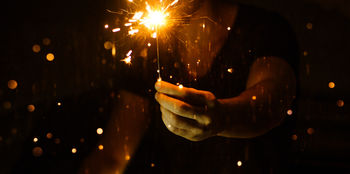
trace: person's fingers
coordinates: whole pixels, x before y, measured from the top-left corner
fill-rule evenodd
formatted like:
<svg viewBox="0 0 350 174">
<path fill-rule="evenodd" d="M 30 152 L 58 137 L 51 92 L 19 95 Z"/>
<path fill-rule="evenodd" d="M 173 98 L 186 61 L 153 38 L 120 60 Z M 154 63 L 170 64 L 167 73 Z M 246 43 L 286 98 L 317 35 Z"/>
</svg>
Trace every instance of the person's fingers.
<svg viewBox="0 0 350 174">
<path fill-rule="evenodd" d="M 177 135 L 192 141 L 199 141 L 194 137 L 197 137 L 201 135 L 197 133 L 196 133 L 191 129 L 184 129 L 177 127 L 174 125 L 172 125 L 164 114 L 162 114 L 162 118 L 163 122 L 169 131 Z"/>
<path fill-rule="evenodd" d="M 211 92 L 194 89 L 195 88 L 180 87 L 164 81 L 157 81 L 155 85 L 155 89 L 159 92 L 182 99 L 189 102 L 193 103 L 197 105 L 207 105 L 207 104 L 211 105 L 212 101 L 215 101 L 215 97 Z"/>
<path fill-rule="evenodd" d="M 163 118 L 164 122 L 167 122 L 166 126 L 173 126 L 181 129 L 188 130 L 195 134 L 200 134 L 201 132 L 201 128 L 199 127 L 200 125 L 194 120 L 190 119 L 175 115 L 175 114 L 165 108 L 161 106 L 160 109 L 162 113 L 162 120 Z"/>
<path fill-rule="evenodd" d="M 156 99 L 160 105 L 173 113 L 177 115 L 185 117 L 191 119 L 197 120 L 199 117 L 199 115 L 205 112 L 205 108 L 197 107 L 198 106 L 193 106 L 187 103 L 175 98 L 171 97 L 159 92 L 157 92 L 155 96 Z"/>
</svg>

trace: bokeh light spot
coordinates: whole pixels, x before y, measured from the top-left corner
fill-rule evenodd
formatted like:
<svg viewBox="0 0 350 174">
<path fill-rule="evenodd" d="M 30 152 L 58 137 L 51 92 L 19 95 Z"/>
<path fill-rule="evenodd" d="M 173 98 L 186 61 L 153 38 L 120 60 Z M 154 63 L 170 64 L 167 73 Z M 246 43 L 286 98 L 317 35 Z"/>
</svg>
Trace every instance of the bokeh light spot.
<svg viewBox="0 0 350 174">
<path fill-rule="evenodd" d="M 11 102 L 7 101 L 6 100 L 3 104 L 4 109 L 9 110 L 7 109 L 11 109 L 12 105 Z"/>
<path fill-rule="evenodd" d="M 28 112 L 34 112 L 35 110 L 35 106 L 32 104 L 28 105 L 27 108 Z"/>
<path fill-rule="evenodd" d="M 328 87 L 332 89 L 335 87 L 335 83 L 333 82 L 329 82 Z"/>
<path fill-rule="evenodd" d="M 101 143 L 98 147 L 98 148 L 101 152 L 104 148 L 104 147 Z"/>
<path fill-rule="evenodd" d="M 71 152 L 74 154 L 77 153 L 77 149 L 76 148 L 72 148 Z"/>
<path fill-rule="evenodd" d="M 309 22 L 309 23 L 306 24 L 306 28 L 309 30 L 312 30 L 313 28 L 313 24 Z"/>
<path fill-rule="evenodd" d="M 98 128 L 96 131 L 98 135 L 104 134 L 103 133 L 103 129 L 102 128 Z"/>
<path fill-rule="evenodd" d="M 52 139 L 53 138 L 53 134 L 49 132 L 49 133 L 46 134 L 46 138 L 48 139 Z"/>
<path fill-rule="evenodd" d="M 34 147 L 32 151 L 33 156 L 38 157 L 40 157 L 43 153 L 43 149 L 40 147 Z"/>
<path fill-rule="evenodd" d="M 39 139 L 36 137 L 34 137 L 33 140 L 34 143 L 38 142 Z"/>
<path fill-rule="evenodd" d="M 51 40 L 48 38 L 44 38 L 43 41 L 43 45 L 47 46 L 51 44 Z"/>
<path fill-rule="evenodd" d="M 18 84 L 16 80 L 9 80 L 8 83 L 8 88 L 12 90 L 13 90 L 17 88 Z"/>
<path fill-rule="evenodd" d="M 311 135 L 315 133 L 315 130 L 312 128 L 308 128 L 307 131 L 308 134 Z"/>
<path fill-rule="evenodd" d="M 240 167 L 242 166 L 242 161 L 237 161 L 237 166 Z"/>
<path fill-rule="evenodd" d="M 107 41 L 104 43 L 104 47 L 107 51 L 108 50 L 112 49 L 113 44 L 111 43 L 113 42 Z"/>
<path fill-rule="evenodd" d="M 258 98 L 256 96 L 252 96 L 252 100 L 256 100 Z"/>
<path fill-rule="evenodd" d="M 343 100 L 338 100 L 337 103 L 338 108 L 339 107 L 343 107 L 345 103 L 344 102 Z"/>
<path fill-rule="evenodd" d="M 41 49 L 40 45 L 36 44 L 32 46 L 32 51 L 36 53 L 38 53 L 42 50 Z"/>
<path fill-rule="evenodd" d="M 46 56 L 47 61 L 53 61 L 55 58 L 54 54 L 52 53 L 48 53 Z"/>
</svg>

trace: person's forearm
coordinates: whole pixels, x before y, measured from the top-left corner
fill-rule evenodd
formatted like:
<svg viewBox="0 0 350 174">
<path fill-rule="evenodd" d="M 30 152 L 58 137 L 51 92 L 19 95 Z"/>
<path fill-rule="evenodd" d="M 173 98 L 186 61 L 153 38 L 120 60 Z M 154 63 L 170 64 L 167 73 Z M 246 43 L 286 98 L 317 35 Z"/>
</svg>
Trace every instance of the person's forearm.
<svg viewBox="0 0 350 174">
<path fill-rule="evenodd" d="M 220 136 L 235 138 L 252 138 L 263 134 L 280 124 L 283 118 L 283 112 L 290 104 L 295 94 L 295 89 L 294 85 L 289 85 L 287 81 L 265 80 L 246 90 L 238 96 L 233 98 L 223 99 L 218 100 L 221 106 L 220 111 L 225 120 L 224 130 L 217 134 Z"/>
</svg>

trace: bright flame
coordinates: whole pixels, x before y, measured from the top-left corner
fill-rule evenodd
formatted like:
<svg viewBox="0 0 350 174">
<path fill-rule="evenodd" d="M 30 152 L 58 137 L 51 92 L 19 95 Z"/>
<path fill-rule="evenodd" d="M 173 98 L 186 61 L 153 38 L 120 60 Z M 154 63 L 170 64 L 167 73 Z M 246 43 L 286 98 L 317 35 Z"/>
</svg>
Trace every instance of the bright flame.
<svg viewBox="0 0 350 174">
<path fill-rule="evenodd" d="M 147 3 L 147 8 L 148 14 L 145 18 L 141 19 L 141 23 L 149 29 L 154 30 L 156 28 L 166 24 L 167 18 L 169 15 L 169 13 L 164 12 L 166 11 L 156 10 L 151 10 L 150 6 Z"/>
</svg>

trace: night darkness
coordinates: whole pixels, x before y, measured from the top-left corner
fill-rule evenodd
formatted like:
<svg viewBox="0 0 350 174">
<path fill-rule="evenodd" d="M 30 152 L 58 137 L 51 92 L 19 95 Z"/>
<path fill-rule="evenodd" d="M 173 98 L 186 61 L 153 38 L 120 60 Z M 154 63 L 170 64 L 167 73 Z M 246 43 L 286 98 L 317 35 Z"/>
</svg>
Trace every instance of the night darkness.
<svg viewBox="0 0 350 174">
<path fill-rule="evenodd" d="M 35 0 L 33 1 L 10 1 L 2 2 L 2 39 L 0 61 L 0 173 L 95 173 L 83 168 L 92 162 L 88 158 L 98 157 L 98 153 L 108 152 L 109 145 L 105 142 L 104 137 L 109 135 L 107 127 L 111 121 L 111 115 L 120 100 L 138 102 L 139 98 L 126 99 L 117 91 L 124 86 L 115 79 L 132 70 L 139 62 L 129 65 L 124 64 L 112 56 L 111 38 L 116 36 L 105 28 L 105 24 L 112 24 L 116 17 L 105 9 L 117 10 L 121 0 L 70 0 L 55 0 L 51 1 Z M 298 92 L 295 104 L 286 114 L 292 125 L 284 137 L 288 143 L 287 150 L 291 155 L 286 158 L 289 173 L 350 173 L 350 119 L 349 114 L 350 84 L 348 77 L 350 73 L 350 61 L 349 57 L 350 43 L 350 2 L 343 0 L 300 0 L 296 1 L 260 0 L 237 0 L 241 3 L 277 13 L 287 20 L 295 34 L 298 45 L 299 62 L 297 66 Z M 163 156 L 152 155 L 158 150 L 147 144 L 135 151 L 143 156 L 151 155 L 141 162 L 128 155 L 120 155 L 131 163 L 126 173 L 176 173 L 164 170 Z M 259 173 L 250 162 L 252 158 L 243 153 L 231 153 L 239 156 L 231 157 L 227 154 L 221 154 L 222 159 L 227 159 L 225 164 L 232 164 L 232 169 L 226 170 L 238 173 Z M 139 94 L 153 99 L 154 90 L 151 86 L 155 80 L 156 68 L 141 75 L 153 77 L 144 87 L 136 84 L 135 90 L 141 91 Z M 264 144 L 264 140 L 248 140 L 240 144 L 244 150 L 256 141 Z M 145 104 L 140 102 L 135 105 L 120 106 L 126 109 L 140 109 Z M 123 133 L 122 141 L 128 141 L 133 134 Z M 281 173 L 276 170 L 264 169 L 262 173 Z M 150 169 L 134 170 L 141 163 Z M 100 163 L 114 163 L 105 158 L 103 162 L 96 161 L 96 166 Z M 158 124 L 154 126 L 150 130 L 161 129 Z M 126 152 L 130 147 L 121 145 Z M 137 118 L 136 112 L 129 117 Z M 126 117 L 120 117 L 116 121 L 121 121 Z M 115 130 L 123 129 L 123 124 Z M 267 151 L 266 154 L 279 153 Z M 208 170 L 209 174 L 216 170 Z M 217 173 L 225 173 L 225 169 Z"/>
</svg>

